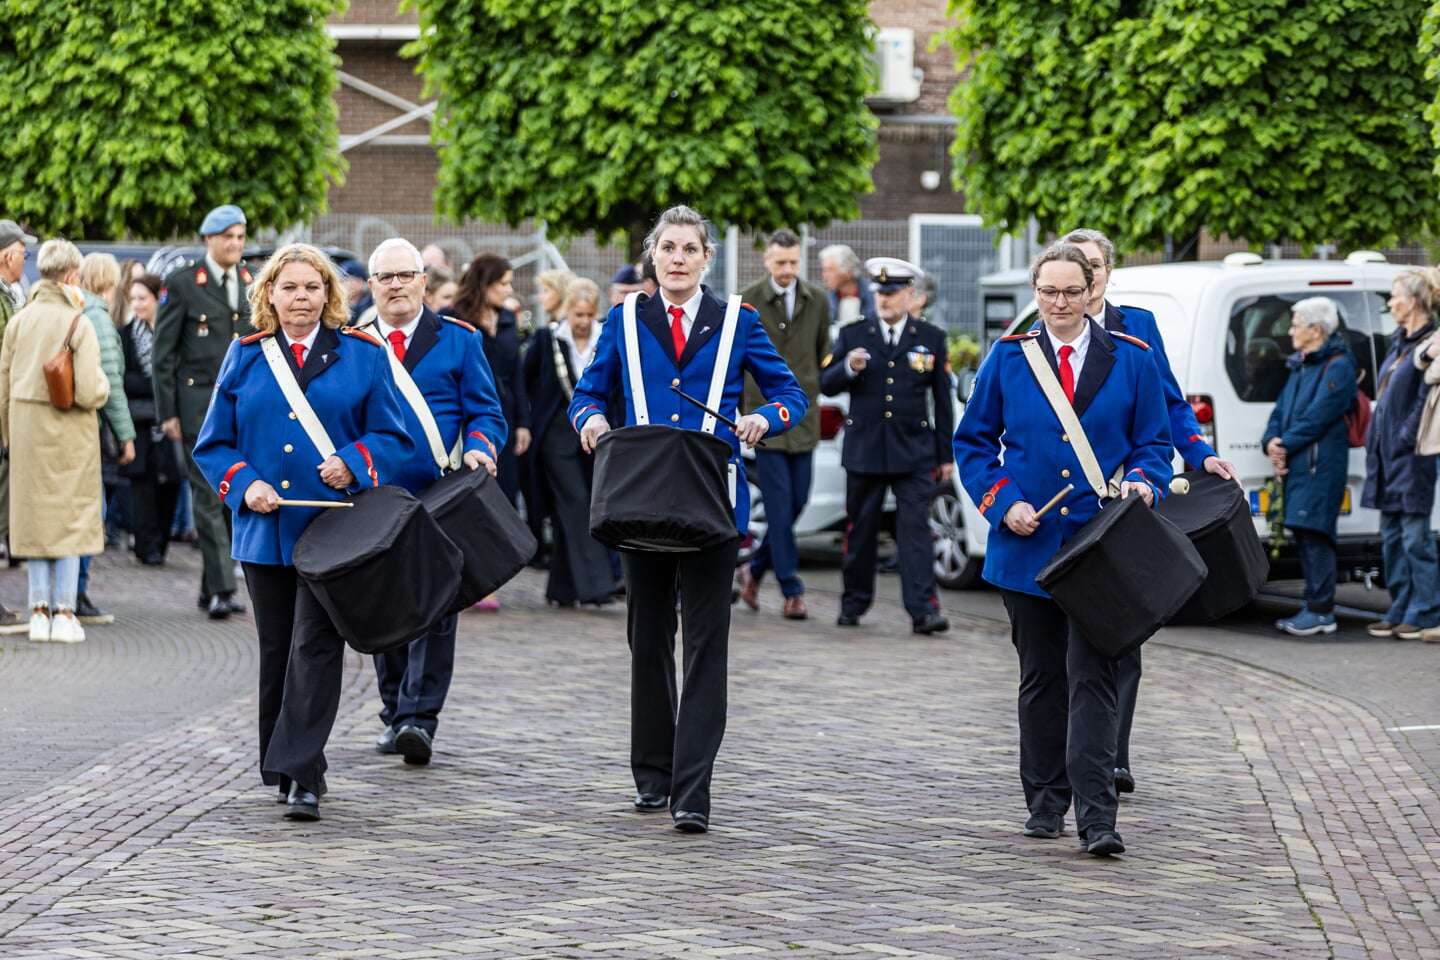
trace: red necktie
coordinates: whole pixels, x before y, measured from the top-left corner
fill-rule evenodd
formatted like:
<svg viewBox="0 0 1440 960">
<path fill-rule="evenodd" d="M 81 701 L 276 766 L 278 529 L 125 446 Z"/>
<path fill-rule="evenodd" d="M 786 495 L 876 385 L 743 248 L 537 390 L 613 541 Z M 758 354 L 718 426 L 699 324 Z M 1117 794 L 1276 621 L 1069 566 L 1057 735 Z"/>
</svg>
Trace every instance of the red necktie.
<svg viewBox="0 0 1440 960">
<path fill-rule="evenodd" d="M 1062 387 L 1068 400 L 1073 404 L 1075 389 L 1074 373 L 1069 360 L 1070 356 L 1075 352 L 1073 346 L 1065 345 L 1059 349 L 1059 374 Z"/>
<path fill-rule="evenodd" d="M 305 347 L 303 343 L 292 343 L 290 347 L 294 356 L 297 368 L 303 368 Z"/>
<path fill-rule="evenodd" d="M 672 306 L 668 311 L 672 318 L 672 335 L 676 358 L 682 357 L 685 346 L 686 340 L 683 325 L 684 312 L 682 307 Z"/>
<path fill-rule="evenodd" d="M 387 335 L 392 347 L 397 360 L 403 363 L 406 353 L 404 332 L 400 330 L 394 330 Z"/>
</svg>

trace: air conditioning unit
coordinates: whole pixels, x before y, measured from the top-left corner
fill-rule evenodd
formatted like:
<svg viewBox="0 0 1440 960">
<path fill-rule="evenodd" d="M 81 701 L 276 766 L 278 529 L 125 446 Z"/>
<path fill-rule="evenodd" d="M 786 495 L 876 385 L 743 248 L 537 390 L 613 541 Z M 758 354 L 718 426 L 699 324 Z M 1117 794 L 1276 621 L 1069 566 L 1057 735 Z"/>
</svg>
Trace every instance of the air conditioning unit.
<svg viewBox="0 0 1440 960">
<path fill-rule="evenodd" d="M 914 66 L 914 30 L 907 28 L 880 28 L 875 35 L 875 56 L 879 69 L 879 89 L 867 99 L 873 105 L 896 105 L 914 102 L 920 95 L 923 72 Z"/>
</svg>

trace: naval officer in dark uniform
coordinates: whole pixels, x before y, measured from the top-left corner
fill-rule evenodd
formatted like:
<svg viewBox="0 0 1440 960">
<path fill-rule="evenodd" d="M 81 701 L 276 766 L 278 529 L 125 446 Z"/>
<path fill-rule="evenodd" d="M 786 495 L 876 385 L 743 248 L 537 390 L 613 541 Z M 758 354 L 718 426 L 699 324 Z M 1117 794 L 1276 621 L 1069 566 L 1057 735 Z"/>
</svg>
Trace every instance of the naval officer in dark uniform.
<svg viewBox="0 0 1440 960">
<path fill-rule="evenodd" d="M 865 318 L 841 329 L 832 355 L 820 375 L 821 391 L 830 397 L 848 391 L 851 400 L 843 436 L 842 464 L 847 472 L 847 530 L 843 562 L 843 591 L 838 624 L 853 627 L 873 603 L 877 538 L 886 488 L 892 489 L 897 503 L 896 535 L 903 600 L 915 633 L 930 634 L 948 630 L 948 620 L 941 614 L 936 593 L 928 513 L 936 482 L 949 483 L 954 467 L 950 441 L 953 419 L 946 336 L 941 328 L 908 316 L 914 281 L 922 272 L 912 264 L 895 258 L 872 258 L 865 266 L 874 287 L 878 318 Z"/>
<path fill-rule="evenodd" d="M 207 254 L 170 273 L 161 291 L 152 347 L 152 371 L 157 418 L 168 439 L 182 441 L 187 456 L 195 525 L 203 558 L 203 573 L 199 602 L 212 618 L 221 619 L 245 609 L 235 597 L 236 583 L 233 567 L 229 518 L 218 497 L 191 455 L 207 411 L 220 366 L 232 341 L 251 333 L 248 289 L 251 278 L 241 261 L 246 235 L 246 216 L 238 206 L 225 204 L 208 212 L 200 227 Z"/>
</svg>

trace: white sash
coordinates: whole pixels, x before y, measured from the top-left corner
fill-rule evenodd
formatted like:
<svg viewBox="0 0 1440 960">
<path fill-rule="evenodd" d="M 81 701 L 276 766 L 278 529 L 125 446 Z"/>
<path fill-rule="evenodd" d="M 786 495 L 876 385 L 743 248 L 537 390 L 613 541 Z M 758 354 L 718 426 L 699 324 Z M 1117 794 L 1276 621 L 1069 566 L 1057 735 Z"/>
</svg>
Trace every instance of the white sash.
<svg viewBox="0 0 1440 960">
<path fill-rule="evenodd" d="M 455 444 L 447 454 L 436 421 L 418 386 L 396 355 L 386 336 L 381 332 L 379 321 L 375 320 L 368 329 L 381 343 L 390 362 L 390 367 L 398 388 L 418 418 L 431 450 L 433 459 L 442 472 L 458 469 L 462 461 L 463 437 L 457 437 Z"/>
<path fill-rule="evenodd" d="M 262 340 L 262 349 L 270 369 L 303 429 L 323 459 L 334 455 L 336 449 L 300 387 L 282 351 L 276 334 Z"/>
<path fill-rule="evenodd" d="M 628 294 L 624 302 L 623 318 L 626 347 L 626 364 L 630 374 L 631 392 L 630 401 L 637 425 L 650 423 L 643 373 L 640 363 L 636 304 L 639 292 Z M 719 410 L 738 324 L 738 314 L 743 301 L 737 293 L 729 298 L 721 332 L 716 361 L 713 370 L 707 402 L 709 408 Z M 708 412 L 702 420 L 701 430 L 713 435 L 718 421 Z"/>
<path fill-rule="evenodd" d="M 1099 498 L 1104 499 L 1119 496 L 1119 480 L 1123 475 L 1123 464 L 1118 467 L 1113 478 L 1107 483 L 1097 459 L 1070 401 L 1066 398 L 1061 385 L 1045 358 L 1038 337 L 1031 337 L 1022 342 L 1022 350 L 1036 379 L 1069 438 L 1079 460 L 1088 483 Z"/>
</svg>

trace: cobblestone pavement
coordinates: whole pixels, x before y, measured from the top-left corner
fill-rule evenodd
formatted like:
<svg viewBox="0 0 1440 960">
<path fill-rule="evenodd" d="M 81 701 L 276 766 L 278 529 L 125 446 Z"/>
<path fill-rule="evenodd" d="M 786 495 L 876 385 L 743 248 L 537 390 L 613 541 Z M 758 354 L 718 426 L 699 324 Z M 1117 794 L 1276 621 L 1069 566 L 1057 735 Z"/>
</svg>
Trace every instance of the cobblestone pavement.
<svg viewBox="0 0 1440 960">
<path fill-rule="evenodd" d="M 1122 803 L 1120 828 L 1131 852 L 1109 861 L 1079 855 L 1071 827 L 1060 841 L 1026 840 L 1016 767 L 1014 655 L 1002 624 L 975 617 L 937 638 L 914 637 L 893 599 L 883 600 L 859 630 L 836 633 L 823 592 L 811 586 L 817 618 L 799 625 L 780 620 L 773 596 L 761 615 L 737 610 L 732 634 L 730 727 L 717 769 L 712 833 L 699 837 L 676 834 L 666 817 L 631 813 L 626 744 L 628 693 L 622 611 L 546 611 L 541 576 L 528 571 L 503 591 L 500 614 L 464 614 L 455 683 L 429 768 L 373 753 L 377 703 L 369 664 L 350 656 L 322 822 L 288 824 L 255 772 L 249 619 L 211 625 L 193 609 L 194 560 L 180 555 L 173 570 L 143 571 L 107 557 L 91 595 L 121 616 L 78 647 L 0 641 L 9 738 L 0 756 L 25 772 L 0 795 L 0 957 L 29 958 L 254 957 L 500 958 L 663 957 L 1440 957 L 1440 801 L 1368 709 L 1288 678 L 1209 654 L 1159 644 L 1147 653 L 1146 691 L 1132 751 L 1145 772 L 1140 791 Z M 0 576 L 0 597 L 13 606 L 24 591 L 16 571 Z M 85 757 L 85 722 L 122 713 L 130 719 L 91 733 Z"/>
</svg>

